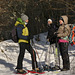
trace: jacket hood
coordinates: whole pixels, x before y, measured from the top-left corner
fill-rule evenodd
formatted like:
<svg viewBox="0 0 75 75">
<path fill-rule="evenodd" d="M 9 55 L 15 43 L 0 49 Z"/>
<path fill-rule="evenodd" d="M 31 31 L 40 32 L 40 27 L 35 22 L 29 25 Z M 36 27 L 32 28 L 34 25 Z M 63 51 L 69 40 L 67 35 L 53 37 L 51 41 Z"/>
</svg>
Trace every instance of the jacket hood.
<svg viewBox="0 0 75 75">
<path fill-rule="evenodd" d="M 16 26 L 21 23 L 18 21 L 16 21 L 15 26 Z"/>
<path fill-rule="evenodd" d="M 15 26 L 17 26 L 19 24 L 25 25 L 25 23 L 24 21 L 23 23 L 21 18 L 17 18 L 17 22 L 16 20 Z"/>
<path fill-rule="evenodd" d="M 64 24 L 68 24 L 68 18 L 65 14 L 65 16 L 60 16 L 63 18 L 64 22 Z"/>
</svg>

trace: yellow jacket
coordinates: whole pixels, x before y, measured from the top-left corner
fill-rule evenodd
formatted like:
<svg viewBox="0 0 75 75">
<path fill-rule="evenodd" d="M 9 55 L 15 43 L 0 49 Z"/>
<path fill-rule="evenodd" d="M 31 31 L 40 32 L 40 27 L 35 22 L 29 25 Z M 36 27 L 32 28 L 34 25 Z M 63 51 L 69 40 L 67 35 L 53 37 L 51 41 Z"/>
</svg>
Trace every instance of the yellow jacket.
<svg viewBox="0 0 75 75">
<path fill-rule="evenodd" d="M 29 35 L 29 33 L 28 29 L 24 23 L 20 23 L 19 21 L 16 21 L 15 25 L 17 28 L 17 32 L 19 40 L 18 41 L 20 44 L 22 42 L 29 43 L 28 39 Z"/>
</svg>

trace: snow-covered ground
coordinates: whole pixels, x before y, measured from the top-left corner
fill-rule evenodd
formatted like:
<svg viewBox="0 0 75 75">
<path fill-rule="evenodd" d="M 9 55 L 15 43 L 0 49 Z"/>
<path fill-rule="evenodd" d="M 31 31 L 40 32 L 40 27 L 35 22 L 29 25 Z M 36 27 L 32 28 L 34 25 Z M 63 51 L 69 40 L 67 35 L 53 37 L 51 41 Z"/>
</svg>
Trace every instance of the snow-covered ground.
<svg viewBox="0 0 75 75">
<path fill-rule="evenodd" d="M 14 74 L 16 65 L 17 65 L 17 60 L 19 52 L 19 47 L 18 43 L 15 43 L 11 40 L 5 40 L 7 41 L 0 42 L 0 75 L 15 75 L 17 74 Z M 36 42 L 34 38 L 34 45 L 33 47 L 36 51 L 37 49 L 38 54 L 39 54 L 40 60 L 41 65 L 44 65 L 45 59 L 45 54 L 47 50 L 49 45 L 47 44 L 46 43 L 46 37 L 47 33 L 44 33 L 39 35 L 41 40 L 42 41 L 37 42 L 37 40 Z M 51 72 L 47 72 L 44 74 L 42 75 L 75 75 L 75 46 L 70 46 L 69 44 L 69 52 L 70 60 L 71 64 L 70 62 L 71 68 L 71 70 L 64 72 L 66 71 L 62 72 L 58 72 L 60 71 L 56 72 L 58 71 L 54 72 L 50 71 Z M 31 59 L 30 54 L 26 51 L 24 59 L 23 65 L 25 69 L 31 69 L 29 70 L 33 69 L 31 67 Z M 52 53 L 51 55 L 51 59 L 50 63 L 53 64 L 54 64 L 54 58 Z M 38 56 L 37 57 L 37 61 L 39 62 Z M 27 74 L 28 75 L 35 75 L 33 74 L 29 74 L 31 73 Z M 62 68 L 62 64 L 61 62 L 61 66 Z"/>
</svg>

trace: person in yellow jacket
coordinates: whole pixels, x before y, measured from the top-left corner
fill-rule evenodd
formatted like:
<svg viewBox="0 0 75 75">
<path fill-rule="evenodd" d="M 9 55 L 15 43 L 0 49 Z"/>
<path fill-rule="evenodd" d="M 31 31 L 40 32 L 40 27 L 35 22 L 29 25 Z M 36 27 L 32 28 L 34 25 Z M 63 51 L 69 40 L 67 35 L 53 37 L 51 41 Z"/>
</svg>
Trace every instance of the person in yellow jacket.
<svg viewBox="0 0 75 75">
<path fill-rule="evenodd" d="M 23 74 L 27 72 L 24 70 L 23 69 L 23 65 L 22 64 L 25 52 L 25 49 L 27 49 L 27 51 L 31 54 L 32 62 L 32 67 L 33 71 L 37 70 L 38 73 L 39 71 L 39 70 L 36 59 L 36 54 L 32 47 L 31 46 L 29 40 L 32 38 L 29 37 L 29 33 L 27 25 L 29 20 L 28 21 L 28 16 L 24 14 L 23 15 L 22 13 L 21 18 L 18 18 L 15 24 L 15 25 L 17 28 L 18 42 L 20 47 L 20 51 L 17 62 L 17 68 L 16 66 L 17 72 L 18 73 L 19 73 Z"/>
</svg>

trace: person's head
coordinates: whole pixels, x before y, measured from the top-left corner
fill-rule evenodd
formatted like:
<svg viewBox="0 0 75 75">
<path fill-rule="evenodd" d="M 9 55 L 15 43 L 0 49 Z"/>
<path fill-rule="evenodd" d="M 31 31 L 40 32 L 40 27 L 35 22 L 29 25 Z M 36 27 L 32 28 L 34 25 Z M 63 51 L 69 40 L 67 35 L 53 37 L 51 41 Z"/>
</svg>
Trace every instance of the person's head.
<svg viewBox="0 0 75 75">
<path fill-rule="evenodd" d="M 48 19 L 48 24 L 52 24 L 52 20 L 50 19 Z"/>
<path fill-rule="evenodd" d="M 63 18 L 61 16 L 59 21 L 60 25 L 62 25 L 64 22 Z"/>
<path fill-rule="evenodd" d="M 64 24 L 63 23 L 63 21 L 61 20 L 59 20 L 60 25 Z"/>
<path fill-rule="evenodd" d="M 28 23 L 29 22 L 28 17 L 28 16 L 22 13 L 21 16 L 22 21 L 26 23 Z"/>
<path fill-rule="evenodd" d="M 64 15 L 65 16 L 61 16 L 59 21 L 60 25 L 64 24 L 64 25 L 68 23 L 68 17 Z"/>
</svg>

